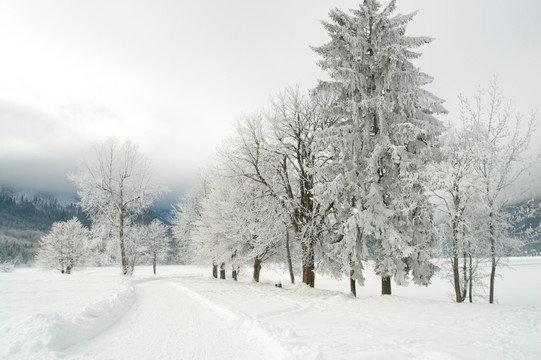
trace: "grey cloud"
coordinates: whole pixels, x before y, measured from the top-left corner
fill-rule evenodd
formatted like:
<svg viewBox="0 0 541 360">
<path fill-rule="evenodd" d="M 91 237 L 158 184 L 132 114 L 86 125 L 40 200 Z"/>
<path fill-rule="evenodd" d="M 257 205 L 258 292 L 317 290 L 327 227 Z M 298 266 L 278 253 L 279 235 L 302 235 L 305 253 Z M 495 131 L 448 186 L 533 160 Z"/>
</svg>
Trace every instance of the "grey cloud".
<svg viewBox="0 0 541 360">
<path fill-rule="evenodd" d="M 0 99 L 0 138 L 16 135 L 23 135 L 26 133 L 40 133 L 53 130 L 55 128 L 54 121 L 52 117 L 34 108 L 5 100 Z"/>
<path fill-rule="evenodd" d="M 44 192 L 74 196 L 75 194 L 75 188 L 67 178 L 67 172 L 76 170 L 75 163 L 69 159 L 49 158 L 31 158 L 11 157 L 13 158 L 2 157 L 0 160 L 0 185 L 6 185 L 19 190 L 34 192 Z"/>
</svg>

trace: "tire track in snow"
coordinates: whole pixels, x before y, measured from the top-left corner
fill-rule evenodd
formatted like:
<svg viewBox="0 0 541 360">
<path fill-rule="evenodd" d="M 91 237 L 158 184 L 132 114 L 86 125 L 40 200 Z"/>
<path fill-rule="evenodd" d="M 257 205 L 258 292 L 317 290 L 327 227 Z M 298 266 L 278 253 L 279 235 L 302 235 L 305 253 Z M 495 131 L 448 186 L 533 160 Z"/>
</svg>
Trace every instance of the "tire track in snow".
<svg viewBox="0 0 541 360">
<path fill-rule="evenodd" d="M 270 355 L 273 359 L 302 360 L 321 360 L 321 353 L 318 346 L 299 341 L 300 337 L 296 333 L 293 326 L 295 315 L 306 310 L 308 305 L 306 303 L 278 295 L 274 292 L 264 291 L 258 288 L 259 284 L 245 284 L 237 282 L 212 279 L 184 279 L 176 284 L 187 292 L 221 316 L 233 326 L 242 330 L 246 336 L 263 345 L 265 349 L 265 353 Z M 285 323 L 281 319 L 291 317 L 292 323 Z M 280 319 L 276 324 L 273 319 Z M 210 281 L 213 286 L 208 286 Z"/>
<path fill-rule="evenodd" d="M 266 358 L 279 360 L 284 359 L 305 359 L 304 353 L 301 349 L 289 348 L 274 332 L 270 331 L 269 327 L 263 325 L 260 321 L 249 316 L 243 313 L 233 311 L 221 306 L 190 288 L 185 286 L 178 282 L 172 284 L 182 290 L 186 295 L 190 296 L 195 300 L 204 305 L 219 316 L 233 328 L 237 329 L 245 339 L 250 339 L 251 342 L 258 343 L 264 351 Z"/>
<path fill-rule="evenodd" d="M 179 359 L 275 359 L 275 353 L 267 353 L 268 346 L 259 342 L 257 337 L 246 342 L 246 329 L 237 326 L 233 318 L 218 316 L 216 312 L 170 280 L 159 280 L 135 283 L 137 300 L 129 312 L 112 327 L 88 342 L 73 346 L 59 355 L 71 359 Z"/>
</svg>

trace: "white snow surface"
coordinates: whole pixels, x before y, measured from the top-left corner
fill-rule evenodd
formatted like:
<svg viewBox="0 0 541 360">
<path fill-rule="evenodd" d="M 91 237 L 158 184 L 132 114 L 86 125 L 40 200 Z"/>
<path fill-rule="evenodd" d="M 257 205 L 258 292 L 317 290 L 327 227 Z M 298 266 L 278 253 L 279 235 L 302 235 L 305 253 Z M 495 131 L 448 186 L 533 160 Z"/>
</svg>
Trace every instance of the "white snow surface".
<svg viewBox="0 0 541 360">
<path fill-rule="evenodd" d="M 118 268 L 89 268 L 67 275 L 31 268 L 19 268 L 11 273 L 0 273 L 0 359 L 294 359 L 541 359 L 541 291 L 538 277 L 541 272 L 541 258 L 510 258 L 509 268 L 500 268 L 503 278 L 498 279 L 496 291 L 497 304 L 490 305 L 479 297 L 474 304 L 457 304 L 452 302 L 452 288 L 446 279 L 436 277 L 430 287 L 393 287 L 393 296 L 380 296 L 378 277 L 368 271 L 365 287 L 358 287 L 358 298 L 348 295 L 349 281 L 316 275 L 316 290 L 301 284 L 290 285 L 286 282 L 289 276 L 281 270 L 270 270 L 264 265 L 261 284 L 250 281 L 250 268 L 244 268 L 238 282 L 210 278 L 211 267 L 181 266 L 158 266 L 158 275 L 151 275 L 151 267 L 136 267 L 134 277 L 122 277 Z M 274 283 L 283 282 L 283 288 L 275 288 Z"/>
</svg>

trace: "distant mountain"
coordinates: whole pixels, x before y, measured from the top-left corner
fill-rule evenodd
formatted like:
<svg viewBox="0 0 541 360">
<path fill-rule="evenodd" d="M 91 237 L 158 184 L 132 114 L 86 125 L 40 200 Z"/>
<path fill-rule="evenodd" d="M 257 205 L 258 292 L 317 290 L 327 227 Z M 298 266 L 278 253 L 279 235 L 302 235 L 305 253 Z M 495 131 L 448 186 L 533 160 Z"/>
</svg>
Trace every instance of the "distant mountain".
<svg viewBox="0 0 541 360">
<path fill-rule="evenodd" d="M 84 224 L 88 226 L 89 221 L 79 207 L 73 203 L 61 204 L 53 195 L 41 193 L 31 195 L 19 192 L 9 188 L 0 187 L 0 261 L 11 260 L 13 259 L 20 263 L 27 263 L 32 262 L 36 251 L 39 247 L 39 239 L 50 230 L 52 223 L 71 219 L 75 216 Z"/>
<path fill-rule="evenodd" d="M 15 260 L 22 265 L 32 263 L 36 252 L 39 247 L 39 239 L 49 232 L 53 223 L 59 221 L 66 221 L 76 216 L 84 226 L 90 227 L 91 222 L 75 201 L 59 201 L 54 195 L 42 193 L 34 194 L 23 193 L 7 187 L 0 187 L 0 262 Z M 136 221 L 147 224 L 157 217 L 170 226 L 169 218 L 150 210 L 139 217 Z M 164 210 L 163 215 L 169 215 Z"/>
</svg>

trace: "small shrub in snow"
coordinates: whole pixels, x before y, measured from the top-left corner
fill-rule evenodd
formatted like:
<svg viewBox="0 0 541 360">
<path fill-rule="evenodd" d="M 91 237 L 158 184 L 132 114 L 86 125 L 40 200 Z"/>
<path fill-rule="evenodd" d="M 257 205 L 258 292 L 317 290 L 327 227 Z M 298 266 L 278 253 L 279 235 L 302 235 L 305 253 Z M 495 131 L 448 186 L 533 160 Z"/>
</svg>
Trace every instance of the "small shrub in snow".
<svg viewBox="0 0 541 360">
<path fill-rule="evenodd" d="M 8 261 L 0 262 L 0 272 L 11 272 L 13 271 L 15 266 L 15 262 L 12 260 L 10 261 Z"/>
</svg>

